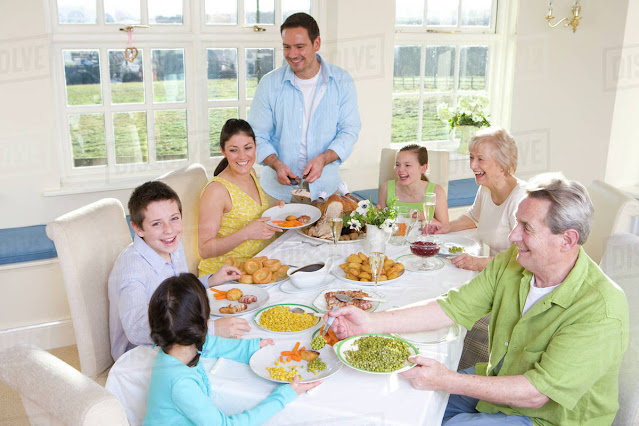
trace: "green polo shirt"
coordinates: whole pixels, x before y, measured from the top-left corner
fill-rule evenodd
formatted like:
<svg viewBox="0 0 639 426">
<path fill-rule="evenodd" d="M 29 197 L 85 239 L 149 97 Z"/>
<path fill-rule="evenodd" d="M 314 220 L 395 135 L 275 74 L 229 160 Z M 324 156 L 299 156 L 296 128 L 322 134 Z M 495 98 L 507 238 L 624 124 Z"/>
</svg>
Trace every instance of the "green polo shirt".
<svg viewBox="0 0 639 426">
<path fill-rule="evenodd" d="M 622 356 L 628 346 L 629 316 L 627 300 L 622 290 L 607 278 L 596 264 L 580 249 L 576 264 L 562 284 L 539 301 L 522 317 L 522 313 L 529 290 L 532 274 L 517 263 L 517 249 L 514 245 L 495 258 L 478 276 L 458 289 L 454 289 L 438 299 L 439 304 L 451 319 L 469 329 L 479 319 L 492 312 L 489 329 L 490 354 L 489 362 L 476 365 L 476 374 L 505 376 L 524 375 L 536 389 L 551 399 L 540 409 L 521 408 L 480 401 L 476 407 L 479 412 L 512 414 L 530 417 L 535 425 L 611 425 L 618 408 L 618 377 Z M 503 357 L 503 364 L 497 375 L 494 370 Z"/>
</svg>

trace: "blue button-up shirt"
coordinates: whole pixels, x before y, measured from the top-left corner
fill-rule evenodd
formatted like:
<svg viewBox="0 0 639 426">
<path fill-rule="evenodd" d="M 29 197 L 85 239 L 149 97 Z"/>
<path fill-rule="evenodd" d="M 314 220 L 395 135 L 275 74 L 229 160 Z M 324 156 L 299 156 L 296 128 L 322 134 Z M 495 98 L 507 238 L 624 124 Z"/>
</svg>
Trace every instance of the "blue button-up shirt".
<svg viewBox="0 0 639 426">
<path fill-rule="evenodd" d="M 188 272 L 188 268 L 184 250 L 181 243 L 176 251 L 171 254 L 171 263 L 167 262 L 147 244 L 143 239 L 136 235 L 132 244 L 125 248 L 116 261 L 108 279 L 109 315 L 109 326 L 112 356 L 115 361 L 125 352 L 139 345 L 151 345 L 150 330 L 148 319 L 148 306 L 152 295 L 162 282 L 167 278 Z M 210 275 L 199 278 L 206 287 Z"/>
<path fill-rule="evenodd" d="M 309 185 L 312 199 L 316 199 L 320 192 L 334 193 L 341 181 L 339 165 L 349 157 L 357 140 L 361 126 L 357 103 L 357 96 L 354 82 L 348 72 L 325 62 L 317 55 L 321 65 L 316 92 L 324 92 L 308 124 L 307 137 L 307 156 L 309 160 L 331 149 L 339 156 L 338 160 L 325 166 L 320 178 Z M 304 171 L 297 166 L 300 155 L 304 110 L 304 101 L 302 92 L 297 86 L 298 79 L 288 64 L 271 72 L 262 78 L 257 88 L 250 110 L 248 120 L 255 132 L 257 145 L 257 161 L 263 164 L 263 159 L 274 153 L 299 177 Z M 276 171 L 269 167 L 264 167 L 261 172 L 260 184 L 267 193 L 278 199 L 290 201 L 292 187 L 278 184 Z"/>
</svg>

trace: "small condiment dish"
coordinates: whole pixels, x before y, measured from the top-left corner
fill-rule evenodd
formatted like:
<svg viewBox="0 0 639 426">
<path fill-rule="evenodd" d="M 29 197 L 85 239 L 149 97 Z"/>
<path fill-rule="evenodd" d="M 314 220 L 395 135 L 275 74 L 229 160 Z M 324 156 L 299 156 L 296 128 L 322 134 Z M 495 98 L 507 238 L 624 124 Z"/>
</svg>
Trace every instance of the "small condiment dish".
<svg viewBox="0 0 639 426">
<path fill-rule="evenodd" d="M 298 288 L 303 289 L 318 287 L 325 283 L 330 277 L 330 272 L 332 265 L 332 260 L 325 262 L 319 261 L 293 269 L 288 270 L 287 274 L 290 278 L 293 285 Z"/>
</svg>

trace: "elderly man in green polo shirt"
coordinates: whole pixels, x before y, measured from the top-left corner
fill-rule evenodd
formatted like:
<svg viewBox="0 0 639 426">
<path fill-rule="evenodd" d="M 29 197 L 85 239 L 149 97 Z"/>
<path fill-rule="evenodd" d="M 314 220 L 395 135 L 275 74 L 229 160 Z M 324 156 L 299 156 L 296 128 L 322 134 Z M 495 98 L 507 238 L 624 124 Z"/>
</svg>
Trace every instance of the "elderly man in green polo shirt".
<svg viewBox="0 0 639 426">
<path fill-rule="evenodd" d="M 490 312 L 490 360 L 462 372 L 452 372 L 436 360 L 419 355 L 410 359 L 419 365 L 401 374 L 418 389 L 441 390 L 451 393 L 443 423 L 449 425 L 519 424 L 523 425 L 611 425 L 618 407 L 618 376 L 622 356 L 628 345 L 628 305 L 623 291 L 607 278 L 581 247 L 588 237 L 594 210 L 586 190 L 581 184 L 566 179 L 560 174 L 544 174 L 531 180 L 517 211 L 517 224 L 509 236 L 512 246 L 498 256 L 474 279 L 423 306 L 408 309 L 370 314 L 349 306 L 328 314 L 336 317 L 333 327 L 340 338 L 363 333 L 411 332 L 437 329 L 457 323 L 469 329 L 478 320 Z"/>
</svg>

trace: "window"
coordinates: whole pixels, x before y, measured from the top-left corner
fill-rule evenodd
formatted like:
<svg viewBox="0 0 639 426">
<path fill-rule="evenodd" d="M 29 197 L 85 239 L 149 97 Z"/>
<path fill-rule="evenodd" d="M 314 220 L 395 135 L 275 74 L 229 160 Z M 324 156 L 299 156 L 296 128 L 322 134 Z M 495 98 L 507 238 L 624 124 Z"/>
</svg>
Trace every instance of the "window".
<svg viewBox="0 0 639 426">
<path fill-rule="evenodd" d="M 205 0 L 194 1 L 174 0 L 50 0 L 52 8 L 53 47 L 56 53 L 57 95 L 61 125 L 59 130 L 66 178 L 70 181 L 92 175 L 103 176 L 157 175 L 158 170 L 173 169 L 182 162 L 214 162 L 219 155 L 219 132 L 228 118 L 246 118 L 259 80 L 283 61 L 279 26 L 290 14 L 300 11 L 311 13 L 318 0 L 245 0 L 227 1 Z M 134 27 L 129 45 L 128 33 L 119 29 L 138 25 L 147 26 L 143 28 Z M 267 30 L 255 32 L 252 25 L 257 25 Z"/>
<path fill-rule="evenodd" d="M 508 53 L 507 47 L 506 24 L 497 20 L 507 21 L 505 11 L 497 16 L 497 0 L 396 0 L 396 31 L 394 57 L 392 122 L 391 142 L 395 144 L 422 143 L 429 147 L 452 150 L 456 145 L 454 132 L 449 132 L 449 124 L 438 117 L 438 107 L 458 108 L 473 102 L 484 105 L 492 123 L 504 125 L 502 99 L 509 99 L 508 81 L 498 81 L 497 76 L 502 75 Z"/>
</svg>

